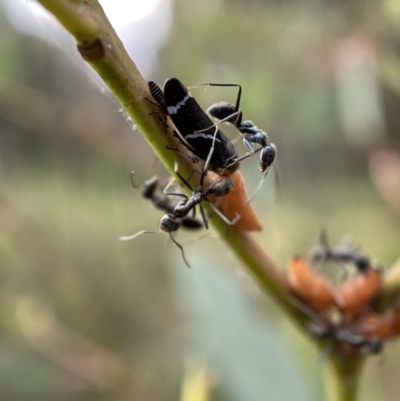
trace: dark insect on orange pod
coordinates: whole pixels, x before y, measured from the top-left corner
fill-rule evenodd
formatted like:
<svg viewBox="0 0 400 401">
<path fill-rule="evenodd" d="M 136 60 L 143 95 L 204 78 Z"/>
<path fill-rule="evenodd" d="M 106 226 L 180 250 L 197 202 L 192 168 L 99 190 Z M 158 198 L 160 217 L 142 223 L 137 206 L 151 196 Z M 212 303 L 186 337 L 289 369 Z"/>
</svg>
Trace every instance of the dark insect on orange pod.
<svg viewBox="0 0 400 401">
<path fill-rule="evenodd" d="M 308 306 L 315 311 L 323 311 L 329 308 L 329 307 L 337 305 L 340 301 L 337 294 L 336 289 L 328 279 L 320 275 L 311 269 L 306 261 L 301 256 L 296 256 L 290 263 L 288 273 L 289 289 L 296 295 Z"/>
<path fill-rule="evenodd" d="M 342 305 L 337 305 L 342 312 L 347 315 L 355 315 L 362 311 L 362 309 L 372 301 L 380 292 L 382 283 L 380 270 L 375 268 L 371 268 L 365 273 L 356 275 L 354 278 L 343 283 L 338 289 L 339 295 L 342 301 Z"/>
<path fill-rule="evenodd" d="M 245 186 L 245 182 L 243 176 L 239 170 L 236 171 L 228 176 L 234 181 L 234 186 L 231 192 L 220 198 L 209 196 L 209 198 L 213 205 L 228 219 L 232 221 L 239 216 L 239 218 L 233 227 L 241 231 L 260 231 L 262 227 L 261 223 L 257 216 L 253 207 L 249 200 Z M 216 181 L 221 178 L 214 174 L 212 177 L 210 172 L 207 177 L 210 183 Z"/>
</svg>

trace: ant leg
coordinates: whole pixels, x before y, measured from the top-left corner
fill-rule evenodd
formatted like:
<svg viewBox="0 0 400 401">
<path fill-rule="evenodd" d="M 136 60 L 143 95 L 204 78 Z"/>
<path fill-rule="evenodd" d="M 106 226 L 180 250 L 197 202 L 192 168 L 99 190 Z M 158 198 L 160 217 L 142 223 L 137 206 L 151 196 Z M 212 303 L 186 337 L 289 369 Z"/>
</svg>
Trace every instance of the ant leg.
<svg viewBox="0 0 400 401">
<path fill-rule="evenodd" d="M 232 144 L 234 144 L 240 140 L 243 136 L 243 134 L 239 134 L 237 137 L 232 140 L 231 141 Z"/>
<path fill-rule="evenodd" d="M 146 175 L 147 180 L 150 175 L 150 173 L 155 167 L 159 161 L 160 160 L 156 157 L 155 157 L 153 162 L 149 168 L 146 174 Z"/>
<path fill-rule="evenodd" d="M 167 120 L 162 118 L 163 117 L 157 116 L 158 119 L 161 123 L 162 124 L 166 134 L 168 130 L 171 130 L 170 126 L 168 125 Z"/>
<path fill-rule="evenodd" d="M 174 186 L 174 177 L 171 176 L 163 191 L 164 194 L 166 194 L 166 192 L 170 186 L 171 187 L 173 184 Z"/>
<path fill-rule="evenodd" d="M 320 266 L 328 261 L 331 257 L 332 253 L 332 249 L 330 245 L 329 244 L 328 238 L 326 230 L 322 230 L 319 234 L 317 240 L 317 244 L 318 248 L 314 253 L 313 257 L 314 261 L 319 263 L 321 265 Z"/>
<path fill-rule="evenodd" d="M 248 158 L 261 151 L 262 151 L 263 147 L 261 147 L 255 150 L 253 148 L 253 152 L 249 154 L 246 154 L 234 160 L 235 163 L 240 162 L 247 159 Z"/>
<path fill-rule="evenodd" d="M 144 97 L 142 98 L 150 104 L 155 106 L 159 108 L 163 108 L 163 107 L 160 103 L 156 102 L 155 102 L 151 100 L 146 97 Z M 164 112 L 164 114 L 168 114 L 166 113 Z"/>
<path fill-rule="evenodd" d="M 328 241 L 327 234 L 325 229 L 321 229 L 321 230 L 314 234 L 308 245 L 309 251 L 309 258 L 312 265 L 316 267 L 316 271 L 320 271 L 320 270 L 323 265 L 327 260 L 329 256 L 330 251 L 330 247 Z"/>
<path fill-rule="evenodd" d="M 196 207 L 194 207 L 192 213 L 192 219 L 195 220 L 196 218 Z"/>
<path fill-rule="evenodd" d="M 130 176 L 131 184 L 134 189 L 138 189 L 139 187 L 143 187 L 142 194 L 142 196 L 146 199 L 150 199 L 154 200 L 154 194 L 159 184 L 159 180 L 157 176 L 154 176 L 145 180 L 138 184 L 135 182 L 134 177 L 134 172 L 133 170 L 130 174 Z"/>
<path fill-rule="evenodd" d="M 247 135 L 243 135 L 243 142 L 245 147 L 249 150 L 251 155 L 252 155 L 256 152 L 255 151 L 250 141 L 248 140 Z"/>
<path fill-rule="evenodd" d="M 171 239 L 177 246 L 181 251 L 183 260 L 184 260 L 184 262 L 189 269 L 191 267 L 186 258 L 184 252 L 183 248 L 173 237 L 171 233 L 169 233 Z"/>
<path fill-rule="evenodd" d="M 230 167 L 242 161 L 247 159 L 255 154 L 259 152 L 264 148 L 261 147 L 257 149 L 253 151 L 254 152 L 249 154 L 249 153 L 242 156 L 238 158 L 234 159 L 233 160 L 230 164 L 226 165 L 223 170 L 224 171 Z M 230 160 L 229 158 L 228 161 Z"/>
<path fill-rule="evenodd" d="M 148 115 L 161 114 L 166 115 L 166 113 L 162 111 L 152 111 L 148 113 Z"/>
<path fill-rule="evenodd" d="M 206 86 L 227 87 L 238 87 L 238 92 L 236 101 L 235 106 L 235 110 L 238 111 L 240 106 L 242 90 L 242 85 L 238 84 L 234 84 L 212 83 L 205 83 L 203 84 L 197 85 L 193 87 L 187 87 L 189 88 L 193 88 L 201 86 Z M 236 122 L 235 120 L 235 125 L 240 125 L 242 119 L 242 115 L 240 112 L 237 117 Z"/>
<path fill-rule="evenodd" d="M 179 178 L 185 185 L 186 186 L 193 192 L 193 189 L 189 182 L 178 172 L 178 164 L 176 160 L 175 162 L 174 169 L 176 174 Z"/>
<path fill-rule="evenodd" d="M 187 154 L 180 149 L 179 148 L 171 147 L 167 146 L 169 145 L 165 145 L 166 149 L 168 150 L 172 150 L 177 152 L 181 155 L 186 158 L 193 163 L 198 163 L 199 161 L 200 160 L 196 157 L 193 157 Z"/>
<path fill-rule="evenodd" d="M 240 218 L 241 216 L 237 214 L 236 213 L 236 217 L 231 221 L 218 210 L 210 201 L 206 199 L 206 200 L 210 205 L 214 212 L 227 224 L 231 226 L 235 224 Z"/>
<path fill-rule="evenodd" d="M 118 240 L 125 241 L 131 240 L 143 234 L 157 234 L 162 232 L 161 230 L 155 231 L 151 231 L 143 230 L 133 235 L 129 236 L 120 236 Z"/>
<path fill-rule="evenodd" d="M 172 176 L 171 178 L 166 186 L 163 191 L 163 194 L 166 195 L 178 196 L 182 197 L 186 199 L 188 199 L 187 195 L 182 193 L 172 192 L 168 192 L 168 188 L 172 186 L 174 182 L 174 178 Z"/>
<path fill-rule="evenodd" d="M 203 186 L 204 177 L 207 175 L 207 169 L 214 151 L 214 147 L 217 133 L 218 133 L 218 128 L 216 125 L 211 148 L 203 167 L 202 174 L 200 180 L 200 186 Z"/>
<path fill-rule="evenodd" d="M 178 196 L 183 198 L 188 199 L 187 195 L 182 193 L 168 192 L 162 192 L 166 195 L 174 196 Z"/>
<path fill-rule="evenodd" d="M 187 177 L 187 181 L 190 181 L 193 175 L 193 174 L 197 174 L 201 176 L 202 172 L 202 171 L 196 169 L 192 169 L 192 170 L 188 178 Z"/>
<path fill-rule="evenodd" d="M 199 208 L 200 206 L 200 210 L 204 225 L 206 229 L 209 229 L 208 221 L 205 215 L 205 213 L 203 208 L 200 202 Z"/>
<path fill-rule="evenodd" d="M 243 205 L 243 206 L 249 203 L 253 200 L 255 196 L 260 190 L 261 189 L 264 182 L 268 174 L 271 170 L 271 165 L 266 171 L 262 178 L 261 179 L 257 187 L 253 193 L 249 198 Z"/>
<path fill-rule="evenodd" d="M 131 183 L 133 188 L 137 189 L 138 188 L 142 185 L 143 182 L 139 184 L 136 184 L 134 180 L 134 171 L 131 171 L 130 176 Z"/>
<path fill-rule="evenodd" d="M 208 131 L 210 128 L 215 127 L 216 127 L 222 123 L 223 123 L 229 120 L 233 117 L 236 116 L 241 115 L 241 111 L 236 111 L 227 117 L 221 120 L 219 120 L 215 123 L 209 127 L 201 130 L 195 131 L 195 133 L 199 133 Z"/>
</svg>

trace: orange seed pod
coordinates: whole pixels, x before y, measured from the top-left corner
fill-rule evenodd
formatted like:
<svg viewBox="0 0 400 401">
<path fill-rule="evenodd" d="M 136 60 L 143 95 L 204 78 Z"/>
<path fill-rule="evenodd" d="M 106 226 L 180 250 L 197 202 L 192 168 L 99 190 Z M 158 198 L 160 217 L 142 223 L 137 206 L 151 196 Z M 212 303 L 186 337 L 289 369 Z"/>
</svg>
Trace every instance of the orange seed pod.
<svg viewBox="0 0 400 401">
<path fill-rule="evenodd" d="M 230 193 L 222 197 L 213 197 L 209 196 L 209 198 L 222 214 L 231 221 L 235 219 L 238 215 L 240 216 L 239 220 L 235 223 L 234 227 L 241 231 L 260 231 L 262 227 L 261 223 L 257 216 L 253 207 L 250 202 L 246 203 L 248 200 L 248 195 L 245 186 L 245 182 L 243 176 L 239 170 L 237 170 L 228 176 L 234 180 L 234 188 Z M 208 182 L 214 182 L 218 180 L 220 176 L 214 174 Z M 208 173 L 209 177 L 213 173 Z"/>
<path fill-rule="evenodd" d="M 364 274 L 358 274 L 354 279 L 344 282 L 338 289 L 339 295 L 343 302 L 343 304 L 337 307 L 344 313 L 354 315 L 358 313 L 370 302 L 377 296 L 381 288 L 381 274 L 379 270 L 375 268 L 371 268 Z"/>
<path fill-rule="evenodd" d="M 288 273 L 288 277 L 289 287 L 293 293 L 297 295 L 302 301 L 315 311 L 322 311 L 337 304 L 337 300 L 336 289 L 328 280 L 311 269 L 306 261 L 301 257 L 297 255 L 290 263 Z"/>
</svg>

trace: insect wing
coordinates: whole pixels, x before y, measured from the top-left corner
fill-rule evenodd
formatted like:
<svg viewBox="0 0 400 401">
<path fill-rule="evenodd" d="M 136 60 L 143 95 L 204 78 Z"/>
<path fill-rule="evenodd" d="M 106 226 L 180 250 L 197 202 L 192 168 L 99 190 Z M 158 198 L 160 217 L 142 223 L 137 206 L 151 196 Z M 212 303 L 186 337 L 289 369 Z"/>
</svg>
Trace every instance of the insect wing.
<svg viewBox="0 0 400 401">
<path fill-rule="evenodd" d="M 184 85 L 177 78 L 169 78 L 164 85 L 164 95 L 168 113 L 179 132 L 188 144 L 191 151 L 203 160 L 207 160 L 212 145 L 215 134 L 214 152 L 211 158 L 211 165 L 215 168 L 223 168 L 234 158 L 236 158 L 236 152 L 232 144 L 211 120 L 192 96 Z"/>
</svg>

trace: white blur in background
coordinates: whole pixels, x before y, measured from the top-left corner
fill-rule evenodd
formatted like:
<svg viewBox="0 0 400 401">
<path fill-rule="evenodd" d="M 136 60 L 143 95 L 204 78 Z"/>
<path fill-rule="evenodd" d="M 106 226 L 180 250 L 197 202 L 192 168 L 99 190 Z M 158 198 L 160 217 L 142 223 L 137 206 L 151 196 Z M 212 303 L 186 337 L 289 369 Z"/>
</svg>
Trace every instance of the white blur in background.
<svg viewBox="0 0 400 401">
<path fill-rule="evenodd" d="M 160 48 L 164 45 L 169 33 L 172 21 L 171 1 L 167 0 L 100 0 L 104 10 L 123 43 L 129 54 L 145 77 L 150 77 L 157 62 L 157 55 Z M 81 62 L 80 57 L 75 50 L 76 44 L 71 35 L 46 11 L 36 1 L 28 0 L 0 0 L 0 4 L 4 9 L 6 16 L 14 28 L 24 34 L 38 37 L 54 46 L 60 47 L 70 54 L 75 54 L 80 62 L 75 65 L 85 68 Z"/>
</svg>

